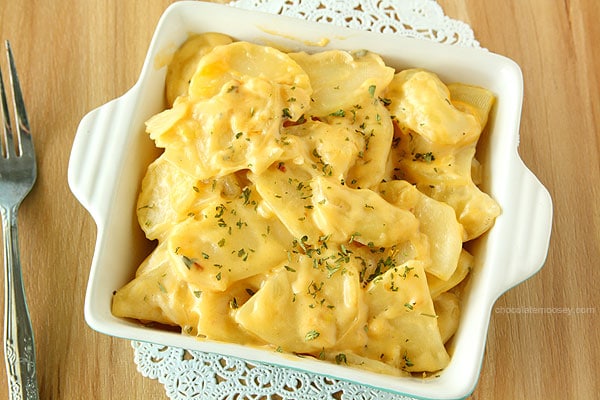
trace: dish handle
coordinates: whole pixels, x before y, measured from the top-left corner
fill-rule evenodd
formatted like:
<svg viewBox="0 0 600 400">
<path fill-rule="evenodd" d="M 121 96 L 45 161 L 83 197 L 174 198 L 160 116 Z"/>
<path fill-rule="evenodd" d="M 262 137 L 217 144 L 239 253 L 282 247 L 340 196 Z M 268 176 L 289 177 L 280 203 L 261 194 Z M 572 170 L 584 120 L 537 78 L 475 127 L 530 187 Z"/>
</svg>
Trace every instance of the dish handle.
<svg viewBox="0 0 600 400">
<path fill-rule="evenodd" d="M 518 160 L 511 184 L 509 210 L 516 215 L 510 216 L 510 220 L 516 221 L 515 225 L 509 228 L 512 232 L 511 248 L 502 249 L 508 259 L 505 274 L 506 279 L 504 287 L 508 289 L 514 287 L 532 276 L 540 270 L 545 262 L 548 251 L 552 226 L 553 210 L 552 200 L 548 191 L 533 173 L 526 166 L 518 156 Z"/>
<path fill-rule="evenodd" d="M 68 181 L 71 191 L 77 199 L 88 211 L 96 222 L 101 221 L 107 216 L 111 202 L 111 198 L 114 194 L 114 187 L 120 164 L 122 160 L 114 156 L 123 153 L 117 149 L 125 144 L 128 127 L 117 124 L 123 114 L 132 112 L 129 99 L 131 91 L 124 95 L 109 102 L 91 111 L 83 117 L 79 124 L 71 151 L 68 168 Z"/>
</svg>

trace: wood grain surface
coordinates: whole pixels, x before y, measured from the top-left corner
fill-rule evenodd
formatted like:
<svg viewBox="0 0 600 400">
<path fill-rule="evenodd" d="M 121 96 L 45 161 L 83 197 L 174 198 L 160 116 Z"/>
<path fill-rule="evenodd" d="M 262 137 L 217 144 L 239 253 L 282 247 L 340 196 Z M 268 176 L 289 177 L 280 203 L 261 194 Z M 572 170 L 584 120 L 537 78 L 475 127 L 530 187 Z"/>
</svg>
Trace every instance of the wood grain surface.
<svg viewBox="0 0 600 400">
<path fill-rule="evenodd" d="M 519 153 L 524 161 L 550 191 L 554 201 L 554 217 L 550 251 L 542 272 L 503 295 L 494 307 L 480 380 L 471 399 L 598 399 L 600 305 L 598 288 L 600 263 L 600 85 L 600 8 L 595 0 L 437 0 L 449 17 L 469 23 L 482 47 L 514 59 L 523 69 L 525 89 Z M 24 279 L 35 331 L 41 399 L 167 399 L 164 388 L 156 381 L 142 377 L 135 367 L 131 343 L 94 332 L 84 323 L 83 304 L 96 233 L 94 222 L 71 194 L 67 184 L 67 167 L 72 143 L 80 119 L 92 109 L 124 93 L 136 82 L 154 27 L 170 0 L 123 1 L 119 0 L 0 0 L 0 39 L 10 39 L 17 61 L 39 158 L 39 182 L 21 207 L 19 225 Z M 6 376 L 0 372 L 0 398 L 7 398 Z M 525 313 L 528 308 L 544 308 L 545 312 Z M 570 309 L 572 313 L 559 313 L 557 309 Z"/>
</svg>

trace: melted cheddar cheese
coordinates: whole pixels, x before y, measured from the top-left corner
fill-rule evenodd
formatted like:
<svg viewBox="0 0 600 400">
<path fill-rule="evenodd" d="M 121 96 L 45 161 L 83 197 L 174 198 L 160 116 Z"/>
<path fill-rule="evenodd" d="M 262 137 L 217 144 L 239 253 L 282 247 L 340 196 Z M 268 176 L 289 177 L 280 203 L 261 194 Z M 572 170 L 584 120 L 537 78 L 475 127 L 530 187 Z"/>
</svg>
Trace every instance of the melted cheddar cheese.
<svg viewBox="0 0 600 400">
<path fill-rule="evenodd" d="M 147 133 L 164 152 L 149 166 L 137 200 L 138 220 L 148 239 L 158 241 L 157 247 L 138 269 L 135 278 L 114 294 L 113 315 L 180 326 L 184 334 L 210 339 L 262 346 L 391 374 L 434 372 L 446 367 L 450 358 L 445 346 L 458 326 L 460 293 L 454 290 L 468 275 L 474 259 L 463 247 L 464 242 L 478 237 L 490 228 L 501 209 L 494 200 L 478 188 L 476 146 L 494 101 L 488 90 L 461 84 L 445 85 L 435 74 L 417 68 L 396 72 L 375 53 L 330 50 L 317 53 L 286 53 L 271 47 L 236 41 L 217 33 L 191 37 L 175 54 L 167 72 L 166 93 L 168 108 L 147 120 Z"/>
</svg>

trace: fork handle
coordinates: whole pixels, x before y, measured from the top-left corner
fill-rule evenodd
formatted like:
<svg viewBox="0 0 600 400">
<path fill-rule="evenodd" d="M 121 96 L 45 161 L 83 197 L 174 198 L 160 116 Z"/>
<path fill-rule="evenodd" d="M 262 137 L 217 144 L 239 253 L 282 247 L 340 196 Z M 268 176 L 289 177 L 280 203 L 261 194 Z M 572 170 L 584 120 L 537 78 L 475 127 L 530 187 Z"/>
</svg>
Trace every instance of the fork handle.
<svg viewBox="0 0 600 400">
<path fill-rule="evenodd" d="M 12 208 L 2 209 L 2 222 L 4 242 L 5 288 L 4 343 L 5 359 L 8 377 L 9 400 L 35 400 L 39 399 L 36 371 L 35 348 L 32 328 L 23 285 L 18 242 L 17 213 L 18 205 Z"/>
</svg>

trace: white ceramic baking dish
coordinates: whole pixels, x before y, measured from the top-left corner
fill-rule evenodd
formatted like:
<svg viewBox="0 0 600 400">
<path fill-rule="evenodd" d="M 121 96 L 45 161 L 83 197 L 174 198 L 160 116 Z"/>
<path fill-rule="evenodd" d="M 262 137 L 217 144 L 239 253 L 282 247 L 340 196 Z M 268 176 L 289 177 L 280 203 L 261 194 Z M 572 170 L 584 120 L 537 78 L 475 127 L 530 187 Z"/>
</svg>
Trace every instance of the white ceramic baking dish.
<svg viewBox="0 0 600 400">
<path fill-rule="evenodd" d="M 445 45 L 390 35 L 359 31 L 202 2 L 177 2 L 167 9 L 157 27 L 138 81 L 125 95 L 92 111 L 81 120 L 73 145 L 68 172 L 68 180 L 73 193 L 95 220 L 98 231 L 85 302 L 85 320 L 95 330 L 113 336 L 227 355 L 309 371 L 401 394 L 430 399 L 455 399 L 469 396 L 476 384 L 483 357 L 488 325 L 494 302 L 502 293 L 536 273 L 543 265 L 548 250 L 552 215 L 551 199 L 546 189 L 525 166 L 518 155 L 519 131 L 523 86 L 520 68 L 511 60 L 484 50 Z M 319 51 L 325 49 L 368 49 L 382 55 L 387 64 L 399 70 L 409 67 L 421 67 L 434 71 L 446 82 L 458 81 L 487 87 L 498 96 L 489 122 L 488 135 L 478 146 L 478 157 L 485 167 L 485 190 L 499 202 L 503 210 L 495 225 L 473 248 L 476 262 L 463 305 L 460 326 L 452 342 L 452 362 L 437 378 L 398 378 L 305 358 L 231 344 L 203 341 L 114 317 L 111 313 L 112 294 L 132 278 L 138 265 L 149 251 L 149 245 L 137 225 L 135 206 L 141 179 L 147 166 L 158 154 L 144 130 L 144 120 L 164 108 L 165 59 L 191 34 L 211 31 L 226 33 L 236 39 L 277 46 L 289 50 Z"/>
</svg>

